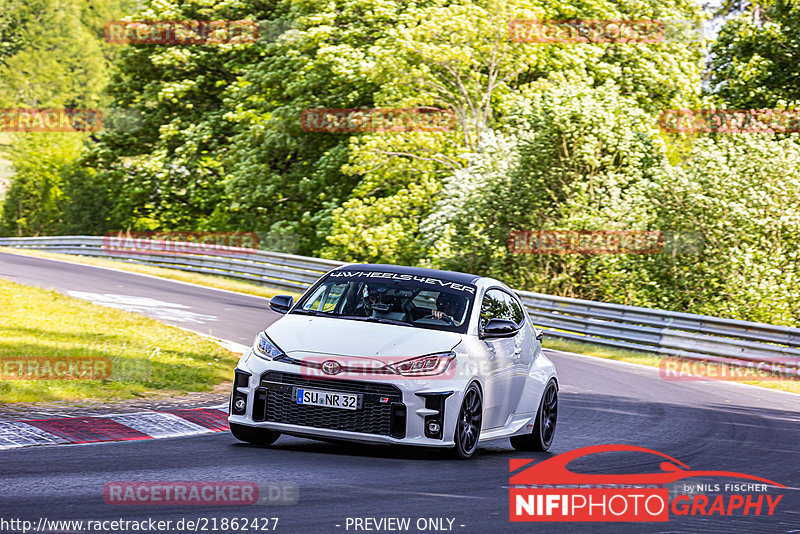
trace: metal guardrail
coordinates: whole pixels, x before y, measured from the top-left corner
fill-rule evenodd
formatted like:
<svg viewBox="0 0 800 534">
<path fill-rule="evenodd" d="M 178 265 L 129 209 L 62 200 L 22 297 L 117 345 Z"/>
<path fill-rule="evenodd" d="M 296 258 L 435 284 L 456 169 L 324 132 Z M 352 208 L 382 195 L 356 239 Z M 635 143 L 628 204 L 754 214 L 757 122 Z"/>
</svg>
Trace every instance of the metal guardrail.
<svg viewBox="0 0 800 534">
<path fill-rule="evenodd" d="M 59 253 L 115 259 L 128 262 L 214 275 L 219 275 L 289 290 L 302 292 L 323 274 L 338 266 L 341 262 L 280 253 L 233 247 L 166 241 L 90 236 L 61 236 L 57 237 L 0 238 L 0 246 L 30 249 Z"/>
<path fill-rule="evenodd" d="M 800 328 L 789 327 L 685 313 L 554 296 L 523 291 L 517 291 L 535 324 L 553 337 L 626 349 L 655 353 L 667 356 L 726 363 L 755 362 L 778 366 L 786 374 L 800 376 Z M 303 291 L 321 275 L 343 263 L 336 261 L 272 252 L 232 247 L 212 247 L 196 243 L 181 243 L 176 248 L 174 242 L 150 241 L 146 251 L 141 248 L 142 241 L 111 237 L 62 236 L 60 237 L 0 238 L 0 246 L 41 250 L 51 252 L 108 258 L 193 272 L 224 276 L 294 291 Z"/>
</svg>

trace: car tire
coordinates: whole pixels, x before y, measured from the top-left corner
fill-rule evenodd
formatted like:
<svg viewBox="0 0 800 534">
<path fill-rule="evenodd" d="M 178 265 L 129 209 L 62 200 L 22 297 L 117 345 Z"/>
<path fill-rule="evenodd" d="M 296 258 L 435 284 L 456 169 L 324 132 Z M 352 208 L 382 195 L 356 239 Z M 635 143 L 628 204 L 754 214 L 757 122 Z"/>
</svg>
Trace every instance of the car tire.
<svg viewBox="0 0 800 534">
<path fill-rule="evenodd" d="M 251 427 L 234 423 L 229 424 L 232 435 L 238 440 L 256 445 L 271 445 L 280 437 L 280 433 L 266 429 Z"/>
<path fill-rule="evenodd" d="M 536 451 L 541 452 L 549 450 L 554 438 L 557 420 L 558 402 L 558 389 L 555 379 L 551 379 L 545 388 L 537 414 L 533 430 L 530 434 L 510 437 L 511 444 L 514 449 L 521 451 Z"/>
<path fill-rule="evenodd" d="M 477 448 L 477 445 L 480 434 L 482 419 L 482 397 L 481 392 L 477 384 L 473 383 L 467 389 L 463 397 L 462 405 L 456 420 L 456 426 L 454 434 L 455 447 L 451 451 L 452 456 L 458 459 L 467 459 L 471 458 Z"/>
</svg>

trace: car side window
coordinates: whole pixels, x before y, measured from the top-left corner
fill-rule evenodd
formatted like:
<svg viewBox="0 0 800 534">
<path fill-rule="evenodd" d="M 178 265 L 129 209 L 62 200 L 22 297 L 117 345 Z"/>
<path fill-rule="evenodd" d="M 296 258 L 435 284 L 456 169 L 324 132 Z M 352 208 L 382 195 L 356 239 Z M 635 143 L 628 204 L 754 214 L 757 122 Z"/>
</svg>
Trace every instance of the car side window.
<svg viewBox="0 0 800 534">
<path fill-rule="evenodd" d="M 491 289 L 484 296 L 480 313 L 480 323 L 482 328 L 489 320 L 497 318 L 506 318 L 507 310 L 504 300 L 504 294 L 501 290 Z"/>
<path fill-rule="evenodd" d="M 485 293 L 481 308 L 480 317 L 481 326 L 484 326 L 489 320 L 494 318 L 511 320 L 518 325 L 522 324 L 524 317 L 524 312 L 520 304 L 513 296 L 499 289 L 491 289 Z"/>
<path fill-rule="evenodd" d="M 507 301 L 510 310 L 511 318 L 518 326 L 522 324 L 525 316 L 524 311 L 521 305 L 517 299 L 511 295 L 505 294 L 508 300 Z"/>
<path fill-rule="evenodd" d="M 329 287 L 325 285 L 320 286 L 314 294 L 307 301 L 303 308 L 307 310 L 311 310 L 327 312 L 333 311 L 341 298 L 347 285 L 346 283 L 341 284 L 336 284 Z"/>
</svg>

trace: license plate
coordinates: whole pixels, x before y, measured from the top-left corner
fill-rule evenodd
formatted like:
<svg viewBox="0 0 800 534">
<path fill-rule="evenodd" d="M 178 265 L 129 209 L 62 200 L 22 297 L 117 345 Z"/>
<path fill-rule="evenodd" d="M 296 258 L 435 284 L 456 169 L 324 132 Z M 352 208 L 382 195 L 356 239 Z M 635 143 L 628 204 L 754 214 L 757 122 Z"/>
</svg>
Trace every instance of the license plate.
<svg viewBox="0 0 800 534">
<path fill-rule="evenodd" d="M 295 401 L 297 404 L 318 406 L 354 410 L 358 409 L 358 400 L 359 395 L 311 389 L 297 388 L 295 391 Z"/>
</svg>

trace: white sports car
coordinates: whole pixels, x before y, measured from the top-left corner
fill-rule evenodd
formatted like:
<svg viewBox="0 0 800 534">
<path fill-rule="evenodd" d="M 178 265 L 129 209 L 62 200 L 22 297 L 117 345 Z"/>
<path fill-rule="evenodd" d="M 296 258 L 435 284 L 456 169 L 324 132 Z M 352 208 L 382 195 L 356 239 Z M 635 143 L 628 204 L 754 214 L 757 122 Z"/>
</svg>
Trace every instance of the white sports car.
<svg viewBox="0 0 800 534">
<path fill-rule="evenodd" d="M 510 437 L 512 445 L 519 450 L 547 450 L 553 441 L 558 407 L 556 367 L 541 351 L 542 332 L 536 329 L 513 291 L 497 280 L 462 273 L 384 265 L 345 265 L 322 276 L 295 304 L 290 296 L 272 297 L 270 308 L 285 315 L 256 336 L 253 347 L 243 354 L 236 368 L 229 413 L 230 430 L 237 439 L 247 442 L 270 445 L 282 434 L 312 438 L 450 448 L 458 458 L 470 458 L 479 442 Z"/>
</svg>

